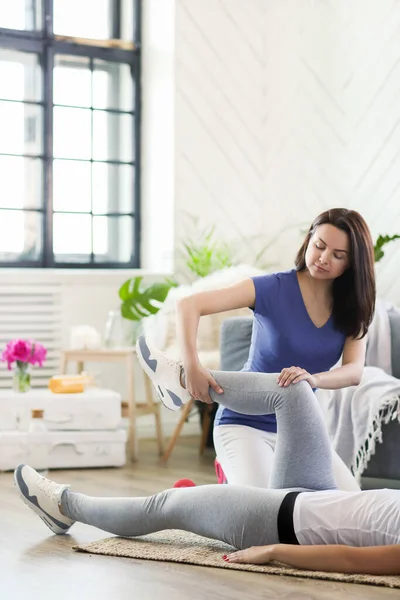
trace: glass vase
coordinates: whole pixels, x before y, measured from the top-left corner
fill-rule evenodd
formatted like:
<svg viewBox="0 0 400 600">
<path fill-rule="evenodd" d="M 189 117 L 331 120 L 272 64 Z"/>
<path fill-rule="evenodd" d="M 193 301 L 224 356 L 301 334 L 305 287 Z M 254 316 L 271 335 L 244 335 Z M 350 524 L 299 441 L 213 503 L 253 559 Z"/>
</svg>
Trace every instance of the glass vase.
<svg viewBox="0 0 400 600">
<path fill-rule="evenodd" d="M 119 310 L 112 310 L 108 312 L 108 317 L 105 328 L 104 340 L 105 346 L 111 348 L 126 347 L 130 347 L 135 345 L 137 338 L 141 334 L 142 325 L 142 321 L 132 321 L 124 318 L 121 314 Z"/>
<path fill-rule="evenodd" d="M 16 367 L 13 374 L 13 385 L 12 385 L 14 392 L 21 393 L 28 392 L 31 388 L 31 375 L 28 365 L 25 367 Z"/>
</svg>

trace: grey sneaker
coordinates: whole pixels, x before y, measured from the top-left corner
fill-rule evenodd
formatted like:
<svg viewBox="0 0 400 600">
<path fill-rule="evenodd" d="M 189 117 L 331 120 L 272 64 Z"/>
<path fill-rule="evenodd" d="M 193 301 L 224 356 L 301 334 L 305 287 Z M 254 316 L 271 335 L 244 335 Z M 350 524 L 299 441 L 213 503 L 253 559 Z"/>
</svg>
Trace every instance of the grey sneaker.
<svg viewBox="0 0 400 600">
<path fill-rule="evenodd" d="M 191 400 L 191 396 L 187 390 L 181 385 L 180 379 L 182 364 L 168 357 L 161 351 L 150 345 L 144 336 L 140 336 L 137 341 L 136 346 L 136 351 L 140 364 L 151 380 L 159 396 L 162 403 L 169 409 L 175 411 Z"/>
<path fill-rule="evenodd" d="M 23 502 L 37 514 L 51 530 L 54 534 L 64 534 L 68 532 L 69 528 L 73 525 L 74 521 L 62 514 L 59 509 L 62 494 L 64 490 L 69 488 L 69 485 L 58 484 L 42 476 L 29 466 L 20 464 L 14 471 L 14 481 Z"/>
</svg>

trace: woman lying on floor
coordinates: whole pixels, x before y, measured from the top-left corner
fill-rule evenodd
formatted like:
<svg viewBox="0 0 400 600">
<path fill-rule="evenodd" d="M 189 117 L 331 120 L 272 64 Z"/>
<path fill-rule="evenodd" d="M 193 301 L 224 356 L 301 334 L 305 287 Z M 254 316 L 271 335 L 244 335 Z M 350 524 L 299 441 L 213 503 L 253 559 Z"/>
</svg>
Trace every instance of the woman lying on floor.
<svg viewBox="0 0 400 600">
<path fill-rule="evenodd" d="M 212 375 L 223 390 L 222 396 L 210 388 L 212 399 L 235 411 L 253 415 L 275 413 L 278 425 L 278 436 L 274 458 L 271 489 L 231 485 L 208 485 L 167 490 L 146 498 L 95 498 L 70 491 L 67 485 L 60 485 L 42 477 L 32 467 L 21 465 L 15 470 L 15 483 L 24 502 L 57 534 L 66 533 L 75 521 L 91 525 L 110 533 L 126 537 L 139 536 L 166 529 L 180 529 L 227 543 L 239 550 L 223 558 L 233 563 L 267 564 L 273 559 L 297 568 L 347 573 L 386 574 L 400 574 L 400 491 L 386 489 L 360 492 L 338 491 L 332 470 L 332 449 L 322 414 L 311 386 L 305 381 L 286 387 L 278 386 L 274 374 L 212 371 Z M 139 359 L 152 380 L 162 401 L 171 408 L 191 400 L 184 386 L 184 374 L 181 367 L 140 337 L 137 347 Z"/>
</svg>

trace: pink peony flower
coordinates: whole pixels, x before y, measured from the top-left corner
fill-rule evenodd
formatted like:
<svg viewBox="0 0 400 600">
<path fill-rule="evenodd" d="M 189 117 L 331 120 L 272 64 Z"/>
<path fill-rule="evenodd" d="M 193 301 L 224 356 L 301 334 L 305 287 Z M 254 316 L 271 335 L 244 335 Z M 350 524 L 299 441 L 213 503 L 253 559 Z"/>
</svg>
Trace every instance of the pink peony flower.
<svg viewBox="0 0 400 600">
<path fill-rule="evenodd" d="M 1 356 L 2 361 L 7 362 L 8 368 L 10 371 L 12 363 L 17 362 L 18 366 L 22 367 L 21 363 L 43 366 L 43 363 L 46 357 L 47 351 L 40 343 L 30 340 L 15 339 L 8 342 Z"/>
<path fill-rule="evenodd" d="M 29 363 L 33 365 L 38 365 L 42 368 L 44 360 L 46 359 L 47 351 L 44 347 L 44 346 L 37 342 L 32 341 L 32 349 L 31 354 L 29 358 Z"/>
<path fill-rule="evenodd" d="M 15 361 L 27 362 L 29 361 L 29 357 L 31 353 L 31 345 L 29 341 L 21 340 L 15 340 L 13 347 L 13 353 Z"/>
</svg>

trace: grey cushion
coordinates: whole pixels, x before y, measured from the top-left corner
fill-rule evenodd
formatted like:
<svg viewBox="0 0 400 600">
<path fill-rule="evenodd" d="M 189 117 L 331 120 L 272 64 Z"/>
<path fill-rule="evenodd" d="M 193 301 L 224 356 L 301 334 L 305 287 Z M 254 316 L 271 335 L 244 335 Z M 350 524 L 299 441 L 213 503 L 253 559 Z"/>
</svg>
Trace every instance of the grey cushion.
<svg viewBox="0 0 400 600">
<path fill-rule="evenodd" d="M 386 425 L 382 425 L 382 444 L 376 441 L 375 454 L 370 458 L 367 469 L 363 473 L 364 477 L 383 477 L 391 479 L 400 479 L 399 453 L 400 447 L 400 429 L 399 422 L 396 420 L 390 422 Z"/>
<path fill-rule="evenodd" d="M 248 357 L 252 331 L 253 317 L 231 317 L 222 322 L 220 337 L 221 363 L 221 370 L 226 371 L 240 371 L 246 362 Z"/>
</svg>

